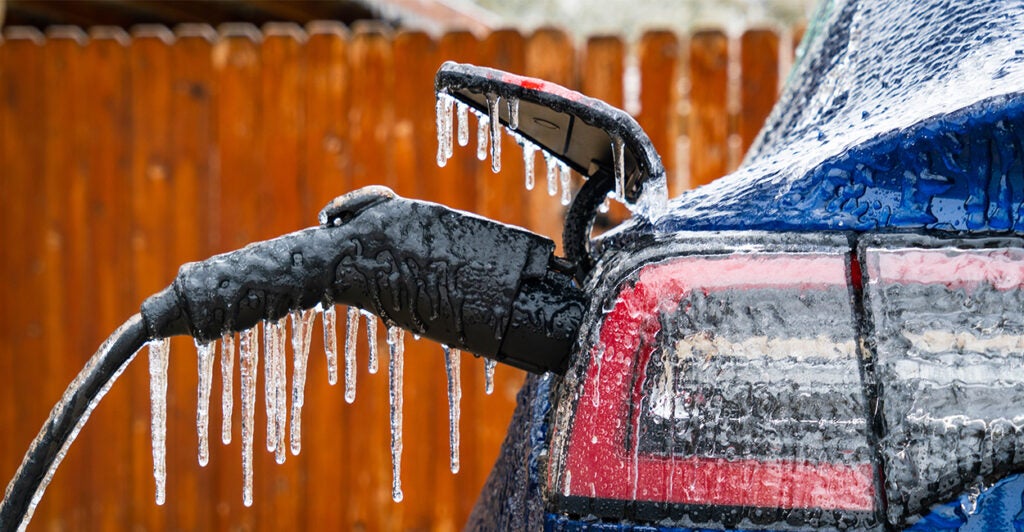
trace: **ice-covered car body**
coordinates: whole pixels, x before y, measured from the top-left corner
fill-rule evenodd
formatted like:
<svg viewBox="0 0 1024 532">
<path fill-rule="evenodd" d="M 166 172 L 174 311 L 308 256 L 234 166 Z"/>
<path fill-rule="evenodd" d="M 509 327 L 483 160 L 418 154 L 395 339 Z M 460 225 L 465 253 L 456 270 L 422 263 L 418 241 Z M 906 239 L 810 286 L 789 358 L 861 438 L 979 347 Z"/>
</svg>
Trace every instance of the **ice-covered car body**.
<svg viewBox="0 0 1024 532">
<path fill-rule="evenodd" d="M 1024 6 L 1012 3 L 921 1 L 882 5 L 871 2 L 827 2 L 821 8 L 784 94 L 746 161 L 736 173 L 672 200 L 662 214 L 637 217 L 599 241 L 596 266 L 584 282 L 592 298 L 565 379 L 530 377 L 501 457 L 468 526 L 559 530 L 748 529 L 1019 529 L 1023 525 L 1021 464 L 1024 379 L 1021 313 L 1022 257 L 1020 234 L 1024 201 Z"/>
</svg>

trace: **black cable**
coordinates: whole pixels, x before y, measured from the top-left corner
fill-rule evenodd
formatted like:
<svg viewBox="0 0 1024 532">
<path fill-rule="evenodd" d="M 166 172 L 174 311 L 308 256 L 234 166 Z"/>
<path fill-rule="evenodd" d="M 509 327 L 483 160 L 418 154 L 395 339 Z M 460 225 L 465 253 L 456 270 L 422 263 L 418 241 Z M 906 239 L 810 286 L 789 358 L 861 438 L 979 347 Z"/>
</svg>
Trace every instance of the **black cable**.
<svg viewBox="0 0 1024 532">
<path fill-rule="evenodd" d="M 50 417 L 33 442 L 15 476 L 7 488 L 0 509 L 0 531 L 12 531 L 23 527 L 31 517 L 34 507 L 33 500 L 38 501 L 50 480 L 52 473 L 63 458 L 69 445 L 88 418 L 95 406 L 138 351 L 148 341 L 148 331 L 139 313 L 130 318 L 105 341 L 70 385 L 52 411 Z"/>
</svg>

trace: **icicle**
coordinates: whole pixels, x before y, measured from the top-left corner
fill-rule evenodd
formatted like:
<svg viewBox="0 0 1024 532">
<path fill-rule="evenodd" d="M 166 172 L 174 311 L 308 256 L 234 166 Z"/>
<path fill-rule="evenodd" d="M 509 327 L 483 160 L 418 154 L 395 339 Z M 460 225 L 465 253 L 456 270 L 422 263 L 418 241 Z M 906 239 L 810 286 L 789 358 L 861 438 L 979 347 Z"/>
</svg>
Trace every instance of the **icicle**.
<svg viewBox="0 0 1024 532">
<path fill-rule="evenodd" d="M 149 342 L 150 401 L 151 405 L 151 438 L 154 476 L 156 487 L 156 505 L 164 505 L 166 497 L 166 431 L 167 409 L 166 397 L 168 378 L 167 374 L 170 345 L 169 339 L 164 338 Z"/>
<path fill-rule="evenodd" d="M 338 369 L 337 335 L 336 330 L 336 311 L 333 303 L 323 310 L 322 318 L 325 352 L 327 360 L 328 380 L 329 384 L 333 386 L 337 383 Z"/>
<path fill-rule="evenodd" d="M 625 163 L 624 142 L 621 137 L 613 136 L 613 158 L 615 185 L 615 197 L 620 201 L 625 201 Z"/>
<path fill-rule="evenodd" d="M 514 97 L 509 98 L 507 103 L 508 107 L 509 117 L 508 123 L 510 129 L 515 130 L 519 128 L 519 99 Z"/>
<path fill-rule="evenodd" d="M 560 201 L 561 205 L 566 206 L 570 204 L 571 200 L 571 195 L 570 172 L 569 167 L 560 161 L 557 164 L 561 189 L 561 196 Z"/>
<path fill-rule="evenodd" d="M 361 311 L 366 319 L 367 327 L 368 351 L 368 372 L 371 374 L 377 374 L 379 365 L 378 359 L 377 332 L 377 319 L 375 315 L 367 311 Z"/>
<path fill-rule="evenodd" d="M 468 106 L 459 102 L 457 106 L 458 119 L 457 138 L 459 146 L 467 146 L 469 142 L 469 133 Z"/>
<path fill-rule="evenodd" d="M 360 312 L 358 308 L 354 307 L 348 307 L 347 318 L 345 349 L 345 401 L 351 404 L 355 401 L 356 393 L 356 378 L 357 372 L 356 363 L 356 345 Z"/>
<path fill-rule="evenodd" d="M 266 430 L 266 447 L 269 452 L 275 452 L 277 445 L 276 413 L 277 399 L 277 393 L 276 389 L 278 364 L 277 359 L 279 355 L 277 348 L 278 343 L 277 338 L 279 334 L 276 322 L 264 321 L 263 326 L 264 339 L 265 371 L 264 394 L 267 425 Z"/>
<path fill-rule="evenodd" d="M 524 141 L 523 147 L 525 176 L 525 186 L 527 190 L 533 190 L 535 183 L 535 171 L 534 173 L 535 154 L 537 147 L 528 141 Z"/>
<path fill-rule="evenodd" d="M 610 210 L 610 197 L 606 196 L 599 208 L 600 213 L 608 213 Z"/>
<path fill-rule="evenodd" d="M 447 151 L 444 142 L 444 124 L 447 122 L 444 118 L 444 95 L 437 93 L 437 99 L 434 103 L 434 111 L 437 115 L 437 166 L 441 167 L 447 164 Z"/>
<path fill-rule="evenodd" d="M 239 336 L 239 353 L 241 400 L 241 423 L 243 463 L 243 502 L 246 507 L 251 506 L 253 501 L 253 448 L 254 440 L 256 391 L 259 356 L 258 336 L 255 327 L 241 332 Z"/>
<path fill-rule="evenodd" d="M 226 445 L 230 444 L 232 436 L 233 396 L 233 378 L 235 345 L 233 332 L 227 332 L 222 336 L 221 343 L 221 364 L 222 386 L 222 443 Z"/>
<path fill-rule="evenodd" d="M 490 120 L 490 141 L 491 165 L 493 173 L 499 173 L 501 168 L 501 140 L 500 136 L 501 128 L 499 116 L 499 107 L 500 97 L 493 94 L 487 94 L 487 103 Z"/>
<path fill-rule="evenodd" d="M 201 466 L 207 466 L 209 459 L 209 408 L 213 374 L 213 369 L 216 346 L 214 342 L 201 343 L 196 341 L 199 377 L 198 384 L 197 417 L 198 453 L 198 461 Z"/>
<path fill-rule="evenodd" d="M 275 337 L 277 344 L 275 348 L 275 360 L 277 367 L 274 373 L 275 378 L 274 389 L 275 394 L 274 411 L 275 419 L 274 423 L 275 433 L 274 437 L 275 443 L 275 459 L 278 464 L 284 464 L 286 457 L 285 434 L 288 414 L 287 407 L 287 365 L 285 348 L 286 328 L 286 318 L 282 317 L 277 323 L 277 333 Z"/>
<path fill-rule="evenodd" d="M 488 395 L 492 395 L 494 388 L 494 378 L 496 363 L 494 360 L 487 358 L 484 359 L 485 367 L 485 393 Z"/>
<path fill-rule="evenodd" d="M 450 469 L 452 473 L 457 473 L 460 468 L 459 448 L 460 444 L 460 431 L 459 427 L 460 419 L 461 385 L 460 350 L 454 350 L 446 345 L 442 345 L 444 352 L 446 368 L 449 409 L 449 433 L 450 455 Z"/>
<path fill-rule="evenodd" d="M 444 128 L 445 156 L 446 160 L 451 158 L 453 155 L 453 146 L 454 142 L 453 135 L 453 115 L 454 99 L 450 97 L 444 97 L 444 117 L 445 121 Z"/>
<path fill-rule="evenodd" d="M 404 355 L 404 330 L 398 327 L 389 327 L 387 335 L 389 350 L 389 394 L 392 466 L 393 479 L 392 484 L 392 497 L 395 502 L 399 502 L 404 498 L 401 486 L 401 457 L 403 448 L 402 429 Z"/>
<path fill-rule="evenodd" d="M 558 191 L 558 184 L 556 178 L 556 161 L 554 157 L 547 152 L 543 152 L 546 165 L 546 172 L 547 192 L 549 196 L 555 196 Z"/>
<path fill-rule="evenodd" d="M 301 449 L 301 412 L 304 405 L 304 396 L 310 341 L 310 334 L 313 324 L 314 310 L 294 311 L 291 314 L 293 337 L 292 342 L 293 355 L 292 404 L 290 432 L 290 450 L 293 455 L 298 455 Z"/>
<path fill-rule="evenodd" d="M 478 137 L 477 148 L 477 156 L 478 160 L 482 161 L 486 159 L 488 151 L 489 125 L 490 121 L 485 115 L 478 115 L 478 129 L 477 133 Z"/>
</svg>

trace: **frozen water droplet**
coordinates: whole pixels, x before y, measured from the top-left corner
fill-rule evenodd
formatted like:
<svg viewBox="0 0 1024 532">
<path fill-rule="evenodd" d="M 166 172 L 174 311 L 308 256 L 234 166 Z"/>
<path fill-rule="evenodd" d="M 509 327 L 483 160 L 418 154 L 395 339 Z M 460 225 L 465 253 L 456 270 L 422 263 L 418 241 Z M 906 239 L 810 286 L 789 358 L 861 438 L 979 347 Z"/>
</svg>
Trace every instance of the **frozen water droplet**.
<svg viewBox="0 0 1024 532">
<path fill-rule="evenodd" d="M 546 165 L 546 172 L 547 192 L 549 196 L 555 196 L 558 191 L 558 183 L 556 177 L 556 160 L 553 156 L 546 152 L 544 152 L 544 157 Z"/>
<path fill-rule="evenodd" d="M 536 146 L 526 141 L 523 146 L 525 177 L 525 186 L 527 190 L 533 190 L 535 183 L 535 173 L 534 169 Z"/>
<path fill-rule="evenodd" d="M 442 167 L 446 165 L 447 161 L 450 157 L 450 150 L 449 145 L 451 141 L 451 120 L 450 116 L 451 110 L 450 100 L 444 93 L 437 93 L 435 105 L 437 137 L 438 142 L 437 161 L 438 166 Z"/>
<path fill-rule="evenodd" d="M 367 327 L 368 351 L 368 372 L 371 374 L 377 374 L 379 367 L 377 337 L 377 319 L 375 315 L 366 311 L 361 311 L 366 319 Z"/>
<path fill-rule="evenodd" d="M 453 474 L 458 472 L 460 468 L 460 458 L 459 454 L 460 440 L 460 431 L 459 426 L 460 422 L 461 382 L 460 352 L 442 344 L 444 352 L 446 368 L 448 400 L 449 404 L 449 432 L 450 454 L 450 469 Z"/>
<path fill-rule="evenodd" d="M 201 466 L 207 466 L 209 459 L 209 408 L 213 374 L 214 357 L 216 344 L 212 342 L 202 343 L 196 341 L 198 368 L 197 426 L 198 444 L 198 461 Z"/>
<path fill-rule="evenodd" d="M 453 146 L 454 142 L 453 135 L 453 115 L 454 99 L 447 96 L 443 98 L 444 102 L 444 120 L 445 118 L 444 131 L 445 155 L 446 160 L 451 158 L 453 154 Z"/>
<path fill-rule="evenodd" d="M 323 312 L 322 319 L 324 338 L 325 352 L 327 360 L 328 381 L 331 386 L 336 385 L 338 377 L 338 356 L 337 343 L 336 320 L 336 310 L 334 305 L 330 304 Z"/>
<path fill-rule="evenodd" d="M 401 457 L 403 448 L 402 431 L 403 389 L 404 357 L 404 330 L 397 327 L 389 327 L 387 336 L 389 348 L 389 394 L 392 468 L 393 477 L 392 486 L 392 497 L 395 502 L 399 502 L 404 498 L 401 486 Z"/>
<path fill-rule="evenodd" d="M 304 405 L 304 395 L 310 343 L 310 333 L 315 315 L 313 309 L 303 311 L 295 311 L 291 313 L 293 335 L 292 340 L 293 357 L 292 406 L 290 432 L 290 450 L 293 455 L 298 455 L 301 449 L 301 412 Z"/>
<path fill-rule="evenodd" d="M 346 337 L 345 346 L 345 401 L 351 404 L 355 401 L 356 395 L 356 378 L 357 372 L 356 363 L 356 344 L 360 312 L 358 308 L 354 307 L 349 307 L 347 313 Z"/>
<path fill-rule="evenodd" d="M 469 141 L 469 133 L 468 106 L 464 104 L 460 103 L 457 105 L 458 121 L 458 144 L 464 147 L 468 145 Z"/>
<path fill-rule="evenodd" d="M 624 142 L 622 138 L 618 136 L 612 136 L 613 144 L 613 159 L 615 186 L 614 191 L 616 199 L 625 203 L 625 161 Z"/>
<path fill-rule="evenodd" d="M 477 146 L 477 159 L 481 161 L 486 159 L 488 151 L 489 127 L 490 120 L 486 116 L 478 115 Z"/>
<path fill-rule="evenodd" d="M 519 128 L 519 98 L 512 97 L 507 100 L 509 116 L 508 124 L 510 129 L 515 130 Z"/>
<path fill-rule="evenodd" d="M 164 505 L 166 498 L 166 431 L 167 409 L 166 399 L 170 342 L 168 338 L 152 340 L 148 345 L 150 384 L 151 419 L 151 439 L 153 462 L 153 471 L 156 487 L 156 505 Z"/>
<path fill-rule="evenodd" d="M 571 200 L 571 188 L 569 167 L 560 161 L 557 164 L 558 168 L 560 185 L 561 187 L 561 196 L 560 201 L 561 205 L 566 206 L 570 204 Z"/>
<path fill-rule="evenodd" d="M 490 139 L 491 165 L 493 173 L 499 173 L 501 168 L 501 140 L 500 136 L 501 128 L 499 116 L 499 109 L 500 97 L 494 94 L 487 94 L 487 103 L 489 115 L 491 132 Z"/>
<path fill-rule="evenodd" d="M 494 388 L 494 378 L 496 363 L 494 360 L 487 358 L 484 359 L 485 369 L 485 393 L 489 395 L 493 394 Z"/>
<path fill-rule="evenodd" d="M 599 208 L 600 213 L 608 213 L 610 210 L 610 197 L 606 196 Z"/>
<path fill-rule="evenodd" d="M 221 364 L 222 386 L 222 443 L 226 445 L 230 444 L 232 436 L 233 396 L 233 383 L 234 357 L 235 345 L 233 332 L 227 332 L 222 336 L 221 343 Z"/>
<path fill-rule="evenodd" d="M 239 336 L 239 361 L 240 369 L 242 442 L 243 494 L 243 502 L 245 506 L 251 506 L 253 501 L 253 465 L 252 467 L 255 423 L 256 389 L 258 375 L 259 349 L 256 328 L 254 327 L 241 332 Z"/>
</svg>

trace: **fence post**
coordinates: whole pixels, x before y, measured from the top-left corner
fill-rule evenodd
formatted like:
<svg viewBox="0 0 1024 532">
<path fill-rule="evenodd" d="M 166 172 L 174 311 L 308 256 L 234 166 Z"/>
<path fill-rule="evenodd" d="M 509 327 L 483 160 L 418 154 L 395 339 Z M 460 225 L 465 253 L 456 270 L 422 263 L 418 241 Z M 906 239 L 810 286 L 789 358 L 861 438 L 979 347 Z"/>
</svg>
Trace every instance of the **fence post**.
<svg viewBox="0 0 1024 532">
<path fill-rule="evenodd" d="M 729 159 L 728 136 L 729 132 L 728 101 L 728 38 L 719 30 L 696 32 L 690 40 L 690 116 L 688 129 L 690 144 L 690 186 L 695 187 L 705 184 L 724 175 L 728 171 Z"/>
<path fill-rule="evenodd" d="M 777 98 L 779 81 L 778 77 L 779 63 L 779 37 L 774 31 L 766 29 L 747 30 L 741 37 L 740 61 L 741 65 L 739 131 L 741 142 L 741 154 L 745 154 L 753 142 L 769 114 Z"/>
</svg>

